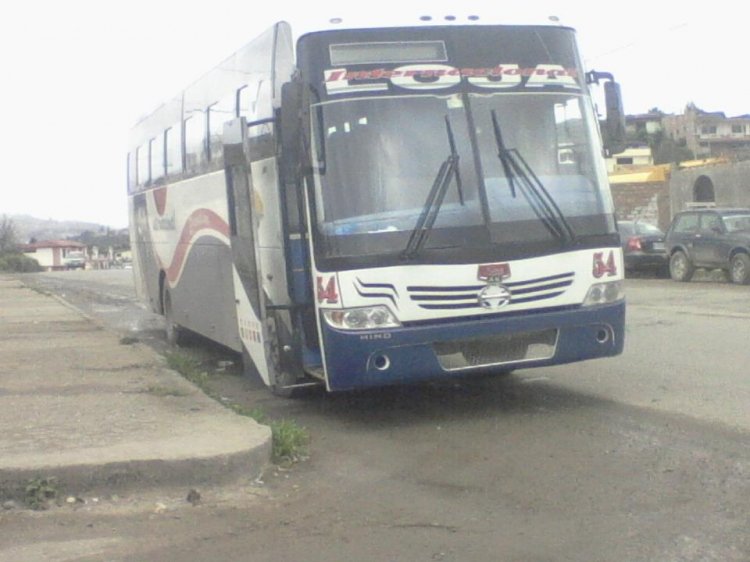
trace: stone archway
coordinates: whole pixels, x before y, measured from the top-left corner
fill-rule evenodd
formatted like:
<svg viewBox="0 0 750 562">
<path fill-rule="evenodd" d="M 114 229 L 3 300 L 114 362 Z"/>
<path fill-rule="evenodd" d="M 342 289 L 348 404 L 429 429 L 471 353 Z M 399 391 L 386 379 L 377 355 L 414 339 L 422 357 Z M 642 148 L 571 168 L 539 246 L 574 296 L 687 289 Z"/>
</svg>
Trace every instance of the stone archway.
<svg viewBox="0 0 750 562">
<path fill-rule="evenodd" d="M 693 201 L 699 203 L 711 203 L 715 202 L 715 196 L 714 185 L 711 179 L 707 175 L 702 175 L 697 178 L 693 188 Z"/>
</svg>

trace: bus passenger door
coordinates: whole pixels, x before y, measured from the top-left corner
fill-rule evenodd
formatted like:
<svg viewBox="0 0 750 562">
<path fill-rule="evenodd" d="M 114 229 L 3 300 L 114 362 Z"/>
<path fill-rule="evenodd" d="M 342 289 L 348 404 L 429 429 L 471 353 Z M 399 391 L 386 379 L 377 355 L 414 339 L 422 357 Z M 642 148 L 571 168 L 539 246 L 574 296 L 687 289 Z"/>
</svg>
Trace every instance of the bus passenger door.
<svg viewBox="0 0 750 562">
<path fill-rule="evenodd" d="M 266 324 L 266 307 L 262 292 L 262 274 L 257 243 L 257 230 L 255 226 L 252 177 L 247 151 L 247 123 L 243 117 L 227 122 L 224 127 L 223 146 L 231 249 L 233 258 L 233 267 L 235 302 L 237 309 L 238 329 L 243 349 L 243 362 L 246 371 L 254 369 L 268 387 L 275 384 L 274 362 Z"/>
<path fill-rule="evenodd" d="M 273 119 L 265 119 L 249 123 L 242 117 L 225 124 L 223 143 L 230 237 L 234 268 L 234 285 L 239 337 L 242 342 L 245 371 L 257 372 L 274 393 L 288 397 L 297 389 L 312 384 L 298 382 L 303 372 L 300 349 L 295 340 L 286 264 L 274 140 Z"/>
</svg>

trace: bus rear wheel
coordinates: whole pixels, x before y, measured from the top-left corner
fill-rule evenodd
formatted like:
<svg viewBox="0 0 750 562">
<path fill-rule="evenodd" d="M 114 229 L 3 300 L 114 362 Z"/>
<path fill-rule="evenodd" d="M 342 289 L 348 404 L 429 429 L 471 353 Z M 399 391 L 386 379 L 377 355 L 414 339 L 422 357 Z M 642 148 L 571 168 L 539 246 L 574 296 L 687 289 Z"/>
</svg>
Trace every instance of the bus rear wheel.
<svg viewBox="0 0 750 562">
<path fill-rule="evenodd" d="M 185 330 L 175 321 L 170 291 L 165 285 L 162 290 L 162 307 L 165 320 L 165 333 L 167 342 L 173 346 L 178 346 L 184 343 L 185 335 Z"/>
</svg>

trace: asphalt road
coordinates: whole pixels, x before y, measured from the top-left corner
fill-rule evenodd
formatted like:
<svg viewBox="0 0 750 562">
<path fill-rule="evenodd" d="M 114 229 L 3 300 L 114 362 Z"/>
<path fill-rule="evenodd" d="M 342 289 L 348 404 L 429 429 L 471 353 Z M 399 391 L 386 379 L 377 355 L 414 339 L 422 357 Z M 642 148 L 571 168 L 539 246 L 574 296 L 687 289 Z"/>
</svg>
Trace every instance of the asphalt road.
<svg viewBox="0 0 750 562">
<path fill-rule="evenodd" d="M 300 400 L 277 399 L 258 383 L 230 374 L 212 374 L 212 386 L 225 400 L 263 409 L 271 418 L 292 418 L 308 428 L 313 438 L 310 459 L 287 470 L 271 471 L 253 488 L 202 490 L 203 504 L 192 508 L 175 491 L 164 491 L 162 497 L 109 499 L 39 515 L 17 511 L 0 515 L 0 560 L 327 560 L 567 560 L 750 561 L 750 379 L 747 375 L 750 289 L 713 281 L 682 284 L 656 278 L 627 280 L 628 306 L 626 352 L 618 358 L 519 372 L 507 378 L 467 380 L 336 395 L 314 393 Z M 160 347 L 159 320 L 134 302 L 127 271 L 38 274 L 32 281 L 64 297 L 107 325 L 134 333 Z M 228 357 L 222 350 L 197 342 L 195 351 L 209 366 Z"/>
</svg>

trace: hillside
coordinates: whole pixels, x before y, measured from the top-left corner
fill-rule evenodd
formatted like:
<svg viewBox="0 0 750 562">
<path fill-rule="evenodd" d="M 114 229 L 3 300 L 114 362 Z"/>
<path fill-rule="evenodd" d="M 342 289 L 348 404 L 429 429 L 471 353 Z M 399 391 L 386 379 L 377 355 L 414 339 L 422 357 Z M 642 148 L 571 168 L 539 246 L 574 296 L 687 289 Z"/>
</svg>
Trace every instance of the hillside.
<svg viewBox="0 0 750 562">
<path fill-rule="evenodd" d="M 61 221 L 49 219 L 41 219 L 26 215 L 7 215 L 13 221 L 18 237 L 18 241 L 22 243 L 26 243 L 32 238 L 39 240 L 51 240 L 58 239 L 79 238 L 85 232 L 100 234 L 106 234 L 109 228 L 105 225 L 87 222 L 71 221 Z"/>
</svg>

